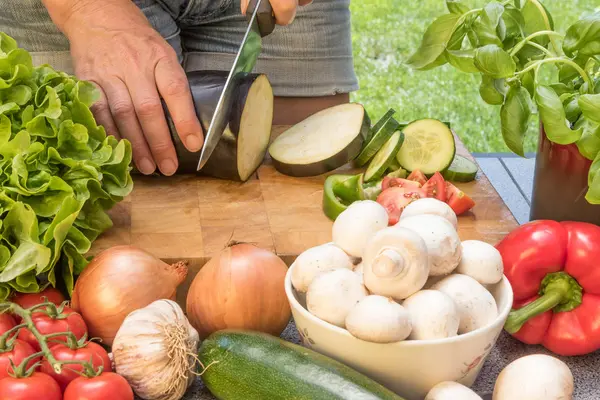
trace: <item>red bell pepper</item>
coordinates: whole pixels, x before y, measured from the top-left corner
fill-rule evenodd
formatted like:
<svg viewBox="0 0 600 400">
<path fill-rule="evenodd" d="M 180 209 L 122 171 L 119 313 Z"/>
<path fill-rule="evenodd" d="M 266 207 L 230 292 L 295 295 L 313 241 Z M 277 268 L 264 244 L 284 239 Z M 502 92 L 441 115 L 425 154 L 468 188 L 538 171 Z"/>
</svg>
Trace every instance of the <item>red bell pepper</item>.
<svg viewBox="0 0 600 400">
<path fill-rule="evenodd" d="M 594 224 L 579 222 L 559 222 L 547 220 L 541 220 L 524 224 L 510 233 L 496 245 L 502 256 L 505 274 L 513 289 L 514 297 L 513 307 L 505 324 L 505 330 L 519 340 L 528 344 L 540 344 L 557 355 L 567 356 L 582 355 L 600 349 L 600 227 Z"/>
</svg>

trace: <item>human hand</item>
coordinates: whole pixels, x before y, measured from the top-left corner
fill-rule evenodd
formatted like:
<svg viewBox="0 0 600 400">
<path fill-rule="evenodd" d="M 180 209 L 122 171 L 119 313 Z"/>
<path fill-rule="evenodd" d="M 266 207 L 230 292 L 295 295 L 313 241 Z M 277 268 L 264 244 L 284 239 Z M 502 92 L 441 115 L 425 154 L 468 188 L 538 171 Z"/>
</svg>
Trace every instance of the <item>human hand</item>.
<svg viewBox="0 0 600 400">
<path fill-rule="evenodd" d="M 102 98 L 91 108 L 98 122 L 103 125 L 109 134 L 128 139 L 132 143 L 134 161 L 139 171 L 145 174 L 154 173 L 157 165 L 162 174 L 171 175 L 176 171 L 178 164 L 175 149 L 171 139 L 160 98 L 164 99 L 182 143 L 191 151 L 197 151 L 202 147 L 203 135 L 201 126 L 196 115 L 186 76 L 174 50 L 152 27 L 137 6 L 131 0 L 109 0 L 101 2 L 87 2 L 88 6 L 81 6 L 71 14 L 61 27 L 69 39 L 76 74 L 79 78 L 94 82 L 101 90 Z"/>
<path fill-rule="evenodd" d="M 310 4 L 314 0 L 269 0 L 271 5 L 278 25 L 287 25 L 293 22 L 295 17 L 298 6 L 304 6 Z M 241 7 L 242 15 L 246 13 L 248 6 L 250 0 L 241 0 Z"/>
</svg>

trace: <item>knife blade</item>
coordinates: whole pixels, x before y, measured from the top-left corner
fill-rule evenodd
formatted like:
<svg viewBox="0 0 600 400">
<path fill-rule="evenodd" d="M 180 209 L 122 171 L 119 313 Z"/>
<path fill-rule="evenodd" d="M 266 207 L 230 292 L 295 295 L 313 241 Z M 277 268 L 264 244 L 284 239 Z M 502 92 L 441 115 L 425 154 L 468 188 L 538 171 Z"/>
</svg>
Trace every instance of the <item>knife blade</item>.
<svg viewBox="0 0 600 400">
<path fill-rule="evenodd" d="M 275 20 L 271 5 L 268 0 L 251 0 L 248 6 L 246 15 L 249 21 L 249 24 L 218 102 L 206 135 L 205 142 L 201 152 L 197 167 L 197 172 L 202 169 L 210 157 L 217 145 L 228 122 L 229 112 L 233 99 L 233 93 L 237 79 L 240 73 L 248 73 L 252 71 L 255 65 L 262 48 L 262 38 L 272 32 L 275 26 Z"/>
</svg>

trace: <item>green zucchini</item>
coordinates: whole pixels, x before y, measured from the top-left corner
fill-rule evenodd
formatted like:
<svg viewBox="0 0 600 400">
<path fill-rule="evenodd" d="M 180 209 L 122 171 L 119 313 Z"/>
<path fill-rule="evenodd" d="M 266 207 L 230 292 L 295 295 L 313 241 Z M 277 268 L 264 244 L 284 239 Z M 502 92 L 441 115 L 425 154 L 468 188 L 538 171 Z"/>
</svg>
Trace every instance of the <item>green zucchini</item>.
<svg viewBox="0 0 600 400">
<path fill-rule="evenodd" d="M 214 333 L 202 342 L 199 352 L 199 359 L 205 368 L 201 378 L 211 393 L 220 400 L 294 400 L 404 400 L 380 384 L 349 367 L 335 360 L 302 346 L 294 344 L 264 333 L 238 330 L 223 330 Z"/>
<path fill-rule="evenodd" d="M 464 157 L 459 155 L 455 155 L 454 159 L 451 164 L 446 170 L 442 172 L 442 175 L 446 180 L 458 182 L 469 182 L 475 179 L 478 171 L 478 167 L 475 163 Z"/>
<path fill-rule="evenodd" d="M 383 176 L 388 167 L 395 157 L 397 152 L 401 149 L 404 139 L 404 134 L 400 131 L 396 131 L 386 142 L 371 160 L 364 174 L 364 181 L 367 182 L 378 179 Z"/>
<path fill-rule="evenodd" d="M 439 171 L 443 171 L 449 167 L 454 158 L 456 149 L 454 135 L 448 126 L 439 120 L 431 119 L 421 119 L 408 124 L 403 130 L 405 138 L 404 143 L 396 155 L 397 160 L 401 167 L 409 171 L 419 170 L 426 175 L 430 176 Z"/>
<path fill-rule="evenodd" d="M 390 109 L 375 125 L 371 130 L 369 139 L 357 157 L 354 161 L 354 165 L 357 167 L 361 167 L 367 164 L 399 127 L 399 123 L 392 117 L 396 110 Z"/>
</svg>

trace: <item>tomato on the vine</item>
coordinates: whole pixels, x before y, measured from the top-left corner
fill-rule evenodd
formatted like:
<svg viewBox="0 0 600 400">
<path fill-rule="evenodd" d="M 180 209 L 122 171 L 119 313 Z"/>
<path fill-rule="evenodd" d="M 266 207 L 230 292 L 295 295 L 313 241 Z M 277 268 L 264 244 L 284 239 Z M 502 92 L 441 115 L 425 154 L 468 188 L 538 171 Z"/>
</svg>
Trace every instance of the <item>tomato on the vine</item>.
<svg viewBox="0 0 600 400">
<path fill-rule="evenodd" d="M 83 364 L 64 364 L 61 373 L 57 374 L 47 360 L 43 360 L 39 370 L 49 375 L 55 379 L 63 391 L 71 381 L 79 377 L 84 370 L 83 363 L 90 362 L 95 371 L 99 366 L 103 366 L 103 371 L 112 372 L 111 362 L 107 352 L 102 346 L 94 342 L 85 342 L 80 348 L 77 344 L 73 349 L 64 344 L 55 344 L 50 347 L 51 352 L 57 361 L 79 361 Z"/>
<path fill-rule="evenodd" d="M 55 380 L 48 375 L 40 372 L 33 372 L 31 375 L 23 377 L 14 377 L 10 376 L 0 380 L 0 400 L 62 400 L 62 393 L 58 384 Z"/>
<path fill-rule="evenodd" d="M 64 394 L 63 400 L 103 400 L 107 399 L 114 400 L 133 400 L 134 396 L 133 391 L 127 381 L 122 376 L 112 372 L 102 372 L 99 376 L 89 378 L 84 376 L 78 377 L 69 384 Z"/>
<path fill-rule="evenodd" d="M 23 308 L 29 308 L 36 305 L 44 302 L 44 296 L 49 301 L 53 303 L 58 306 L 59 305 L 66 300 L 65 296 L 57 289 L 52 287 L 48 287 L 42 291 L 38 293 L 17 293 L 12 297 L 10 301 L 17 304 Z"/>
<path fill-rule="evenodd" d="M 20 339 L 14 339 L 6 344 L 4 349 L 0 349 L 0 380 L 10 376 L 9 372 L 12 372 L 11 359 L 15 366 L 20 365 L 24 359 L 30 356 L 36 352 L 30 344 Z M 40 358 L 38 357 L 33 359 L 27 364 L 27 368 L 32 367 Z"/>
<path fill-rule="evenodd" d="M 45 335 L 63 332 L 72 332 L 77 339 L 81 339 L 87 332 L 87 327 L 81 315 L 73 310 L 69 307 L 65 306 L 59 314 L 55 316 L 51 316 L 44 311 L 37 311 L 32 313 L 32 319 L 35 326 L 41 335 Z M 19 331 L 19 338 L 28 342 L 36 351 L 40 351 L 39 343 L 33 334 L 28 329 L 24 328 Z M 59 335 L 48 340 L 50 341 L 59 342 L 66 342 L 68 338 L 64 335 Z"/>
<path fill-rule="evenodd" d="M 16 326 L 16 322 L 12 315 L 7 313 L 1 313 L 0 316 L 0 335 L 5 333 L 9 330 Z"/>
</svg>

